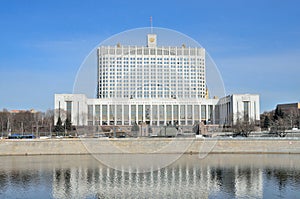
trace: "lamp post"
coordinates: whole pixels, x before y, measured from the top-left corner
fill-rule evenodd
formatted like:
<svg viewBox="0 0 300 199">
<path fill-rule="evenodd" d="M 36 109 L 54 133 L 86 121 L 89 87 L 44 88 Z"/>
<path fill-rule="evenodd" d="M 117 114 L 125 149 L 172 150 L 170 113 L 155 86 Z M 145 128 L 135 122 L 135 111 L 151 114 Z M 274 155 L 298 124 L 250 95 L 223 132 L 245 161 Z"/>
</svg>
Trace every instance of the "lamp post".
<svg viewBox="0 0 300 199">
<path fill-rule="evenodd" d="M 41 137 L 39 135 L 39 130 L 38 121 L 36 121 L 36 133 L 37 137 Z"/>
<path fill-rule="evenodd" d="M 11 131 L 9 119 L 9 116 L 8 118 L 7 125 L 7 134 L 11 134 L 9 133 L 8 132 L 10 132 Z"/>
<path fill-rule="evenodd" d="M 66 135 L 66 123 L 65 121 L 64 128 L 64 138 Z"/>
<path fill-rule="evenodd" d="M 23 122 L 21 122 L 21 130 L 23 136 L 24 134 Z"/>
</svg>

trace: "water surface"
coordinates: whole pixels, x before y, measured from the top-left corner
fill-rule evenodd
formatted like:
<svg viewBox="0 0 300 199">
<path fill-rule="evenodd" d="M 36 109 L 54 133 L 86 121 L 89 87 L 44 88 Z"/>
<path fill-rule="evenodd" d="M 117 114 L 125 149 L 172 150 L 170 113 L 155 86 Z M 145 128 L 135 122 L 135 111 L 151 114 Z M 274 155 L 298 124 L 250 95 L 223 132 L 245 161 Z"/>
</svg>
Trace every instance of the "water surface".
<svg viewBox="0 0 300 199">
<path fill-rule="evenodd" d="M 87 155 L 78 155 L 32 156 L 26 156 L 0 157 L 0 198 L 121 198 L 300 198 L 300 155 L 262 155 L 258 154 L 254 155 L 248 154 L 212 154 L 201 160 L 197 155 L 184 155 L 177 161 L 165 168 L 159 170 L 143 173 L 127 172 L 110 168 L 100 163 L 91 156 Z M 161 159 L 168 155 L 162 155 Z"/>
</svg>

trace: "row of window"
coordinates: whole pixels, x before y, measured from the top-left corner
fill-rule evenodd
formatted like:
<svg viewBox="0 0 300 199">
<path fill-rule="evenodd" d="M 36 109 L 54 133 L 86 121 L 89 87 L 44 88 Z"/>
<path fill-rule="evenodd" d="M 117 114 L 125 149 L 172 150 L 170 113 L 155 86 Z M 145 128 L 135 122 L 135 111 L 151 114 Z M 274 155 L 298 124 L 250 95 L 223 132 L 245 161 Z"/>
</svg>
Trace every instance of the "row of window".
<svg viewBox="0 0 300 199">
<path fill-rule="evenodd" d="M 142 89 L 142 88 L 133 87 L 125 89 L 121 87 L 112 87 L 108 88 L 99 88 L 99 91 L 115 91 L 115 90 L 119 91 L 123 91 L 125 92 L 131 90 L 133 92 L 137 92 L 142 91 L 142 90 L 146 93 L 150 91 L 153 92 L 157 91 L 161 91 L 165 90 L 166 92 L 170 92 L 170 91 L 175 93 L 176 92 L 184 91 L 192 93 L 196 93 L 196 91 L 203 91 L 206 89 L 204 88 L 205 87 L 196 89 L 197 88 L 191 88 L 187 87 L 183 88 L 183 87 L 175 89 L 176 88 L 157 88 L 153 87 L 151 88 L 147 87 Z M 138 91 L 137 90 L 138 88 Z"/>
<path fill-rule="evenodd" d="M 179 61 L 177 62 L 173 61 L 169 62 L 165 61 L 164 62 L 160 61 L 143 61 L 145 62 L 139 61 L 123 61 L 125 62 L 117 61 L 116 62 L 114 61 L 110 62 L 106 61 L 101 61 L 100 60 L 99 65 L 104 66 L 108 66 L 108 65 L 112 67 L 113 66 L 117 64 L 118 65 L 128 64 L 130 63 L 131 65 L 140 64 L 140 65 L 145 64 L 143 65 L 156 64 L 173 65 L 177 64 L 178 65 L 184 64 L 185 65 L 204 65 L 204 62 L 198 62 L 198 63 L 193 61 L 189 62 L 190 61 Z"/>
<path fill-rule="evenodd" d="M 153 91 L 155 92 L 140 93 L 142 92 L 134 92 L 130 94 L 126 93 L 118 92 L 108 93 L 110 92 L 99 92 L 99 96 L 102 98 L 130 98 L 128 97 L 133 98 L 204 98 L 205 94 L 205 92 L 180 92 L 183 94 L 178 94 L 176 95 L 172 92 L 166 92 L 168 93 L 162 92 L 157 92 Z"/>
<path fill-rule="evenodd" d="M 125 120 L 137 121 L 163 120 L 191 120 L 213 120 L 213 114 L 214 110 L 213 105 L 151 105 L 119 105 L 88 105 L 88 120 L 91 121 Z"/>
<path fill-rule="evenodd" d="M 100 82 L 102 78 L 103 79 L 117 79 L 119 78 L 131 80 L 153 79 L 151 80 L 162 79 L 184 79 L 204 79 L 204 76 L 206 75 L 202 74 L 197 76 L 196 74 L 183 73 L 176 75 L 171 75 L 168 73 L 160 73 L 148 75 L 144 75 L 140 73 L 128 75 L 124 75 L 123 77 L 120 73 L 118 73 L 111 72 L 106 75 L 102 77 L 99 77 Z"/>
<path fill-rule="evenodd" d="M 157 48 L 137 47 L 107 47 L 101 46 L 103 47 L 98 48 L 98 55 L 125 55 L 175 55 L 185 55 L 196 56 L 196 55 L 200 56 L 204 54 L 204 49 L 198 48 L 180 48 L 176 47 L 166 48 Z"/>
<path fill-rule="evenodd" d="M 189 73 L 194 74 L 196 73 L 197 75 L 204 74 L 204 69 L 198 69 L 194 68 L 188 69 L 179 68 L 176 70 L 177 69 L 172 69 L 165 67 L 157 67 L 153 68 L 146 67 L 142 68 L 137 68 L 129 70 L 128 68 L 124 68 L 122 71 L 122 68 L 101 68 L 103 69 L 99 70 L 99 73 L 105 75 L 105 71 L 107 75 L 107 72 L 114 72 L 116 71 L 122 73 L 120 72 L 125 72 L 125 74 L 128 74 L 128 71 L 133 74 L 137 72 L 145 73 L 146 74 L 150 72 L 166 72 L 175 74 L 179 72 L 191 72 Z"/>
<path fill-rule="evenodd" d="M 133 57 L 129 58 L 127 57 L 117 58 L 111 57 L 110 59 L 108 58 L 103 57 L 102 59 L 100 56 L 99 61 L 99 63 L 106 64 L 113 63 L 113 64 L 117 63 L 118 64 L 132 62 L 140 62 L 140 63 L 144 62 L 152 63 L 150 62 L 156 63 L 160 62 L 167 63 L 179 63 L 177 62 L 184 63 L 204 63 L 204 59 L 198 58 L 181 58 L 183 57 L 177 58 L 147 58 L 149 57 L 141 58 L 137 58 Z"/>
<path fill-rule="evenodd" d="M 104 91 L 105 88 L 106 90 L 111 89 L 115 87 L 119 87 L 123 89 L 124 90 L 128 90 L 130 85 L 131 89 L 133 89 L 144 88 L 144 89 L 148 88 L 155 89 L 176 89 L 176 88 L 180 90 L 181 89 L 185 89 L 189 90 L 190 87 L 194 87 L 193 90 L 200 89 L 206 86 L 204 85 L 206 84 L 201 84 L 189 83 L 181 85 L 171 84 L 169 85 L 171 86 L 148 86 L 144 84 L 138 83 L 140 82 L 126 83 L 124 84 L 112 82 L 113 83 L 101 83 L 98 85 L 101 90 L 102 86 Z M 160 83 L 158 82 L 150 82 L 153 83 Z M 164 82 L 166 83 L 165 85 L 170 82 Z"/>
<path fill-rule="evenodd" d="M 182 61 L 204 61 L 204 58 L 182 57 L 170 57 L 172 58 L 166 57 L 124 57 L 126 56 L 120 57 L 116 57 L 100 56 L 99 58 L 99 62 L 100 61 L 104 60 L 102 61 L 108 60 L 112 61 L 117 60 L 117 61 L 124 60 L 154 60 L 175 61 L 177 60 Z"/>
<path fill-rule="evenodd" d="M 131 83 L 138 82 L 144 82 L 144 84 L 150 83 L 163 82 L 166 84 L 171 83 L 177 83 L 179 87 L 182 83 L 205 83 L 204 78 L 192 79 L 184 78 L 178 79 L 175 77 L 171 77 L 171 78 L 167 76 L 168 77 L 160 78 L 156 79 L 156 78 L 149 79 L 147 76 L 147 78 L 143 77 L 145 78 L 124 79 L 124 77 L 119 76 L 119 78 L 123 78 L 122 80 L 118 79 L 115 79 L 115 77 L 109 78 L 101 78 L 100 76 L 100 80 L 99 83 L 112 82 L 110 83 L 121 82 L 127 83 L 125 82 L 133 82 Z"/>
<path fill-rule="evenodd" d="M 125 69 L 130 69 L 134 70 L 141 69 L 150 69 L 152 70 L 158 68 L 173 69 L 171 70 L 178 69 L 184 69 L 182 68 L 189 69 L 200 69 L 204 70 L 205 69 L 204 65 L 181 65 L 183 64 L 175 65 L 163 65 L 159 64 L 157 65 L 153 64 L 141 65 L 131 65 L 125 64 L 123 65 L 100 65 L 99 70 L 106 70 L 113 69 L 117 70 L 118 69 L 120 70 L 124 68 Z"/>
</svg>

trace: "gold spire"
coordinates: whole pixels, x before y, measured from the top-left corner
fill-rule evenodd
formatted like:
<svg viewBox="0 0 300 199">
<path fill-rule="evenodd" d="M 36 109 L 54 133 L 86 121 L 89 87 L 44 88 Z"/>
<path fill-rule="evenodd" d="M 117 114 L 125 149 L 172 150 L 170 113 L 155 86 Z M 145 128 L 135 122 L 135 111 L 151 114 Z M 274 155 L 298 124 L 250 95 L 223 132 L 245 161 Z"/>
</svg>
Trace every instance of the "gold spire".
<svg viewBox="0 0 300 199">
<path fill-rule="evenodd" d="M 206 86 L 205 99 L 209 99 L 209 91 L 207 87 Z"/>
</svg>

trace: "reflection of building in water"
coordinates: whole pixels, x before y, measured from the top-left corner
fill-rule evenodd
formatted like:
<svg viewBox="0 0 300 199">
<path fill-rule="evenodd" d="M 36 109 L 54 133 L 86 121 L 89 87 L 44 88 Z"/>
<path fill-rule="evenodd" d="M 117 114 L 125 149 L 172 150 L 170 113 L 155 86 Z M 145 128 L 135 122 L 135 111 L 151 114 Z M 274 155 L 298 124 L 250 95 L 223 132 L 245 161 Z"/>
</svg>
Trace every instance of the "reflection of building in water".
<svg viewBox="0 0 300 199">
<path fill-rule="evenodd" d="M 236 165 L 235 168 L 231 167 L 227 168 L 221 167 L 211 167 L 210 171 L 211 175 L 210 176 L 212 180 L 216 184 L 218 189 L 212 189 L 216 192 L 222 188 L 228 196 L 228 198 L 243 198 L 247 197 L 254 198 L 263 198 L 263 173 L 261 169 L 255 168 L 240 168 Z"/>
<path fill-rule="evenodd" d="M 262 198 L 262 185 L 263 187 L 262 172 L 260 169 L 242 169 L 230 167 L 226 169 L 207 166 L 200 167 L 195 165 L 186 165 L 180 164 L 156 171 L 138 174 L 125 172 L 103 167 L 83 168 L 57 169 L 53 171 L 53 198 L 63 198 L 67 196 L 69 198 L 85 198 L 89 197 L 106 198 L 129 198 L 137 196 L 141 198 L 208 198 L 219 194 L 223 194 L 224 190 L 231 197 L 243 197 L 248 196 L 258 198 Z"/>
<path fill-rule="evenodd" d="M 204 48 L 190 47 L 185 45 L 179 46 L 158 46 L 156 34 L 147 34 L 147 46 L 125 46 L 118 44 L 115 46 L 99 46 L 97 53 L 98 68 L 97 71 L 97 99 L 88 99 L 84 94 L 55 94 L 55 110 L 65 110 L 66 114 L 62 117 L 69 117 L 73 125 L 87 125 L 91 126 L 96 125 L 131 125 L 135 123 L 146 123 L 152 125 L 164 125 L 168 124 L 189 125 L 198 124 L 201 120 L 211 124 L 231 124 L 237 118 L 238 114 L 242 114 L 247 120 L 259 120 L 259 96 L 246 94 L 240 95 L 232 95 L 219 99 L 215 98 L 209 98 L 206 82 L 206 53 Z M 58 117 L 62 112 L 58 111 L 55 114 L 55 123 Z"/>
<path fill-rule="evenodd" d="M 237 167 L 235 169 L 235 193 L 237 198 L 241 198 L 241 197 L 246 195 L 250 198 L 263 198 L 263 174 L 262 169 L 252 168 L 250 167 L 241 169 Z"/>
<path fill-rule="evenodd" d="M 164 198 L 169 197 L 174 198 L 178 197 L 183 198 L 208 198 L 208 185 L 207 170 L 203 169 L 175 167 L 161 170 L 138 174 L 119 171 L 108 168 L 96 167 L 92 169 L 86 169 L 76 168 L 57 170 L 53 171 L 53 198 L 63 198 L 67 196 L 70 198 L 84 198 L 88 197 L 109 198 L 129 198 L 138 196 L 142 198 Z"/>
</svg>

